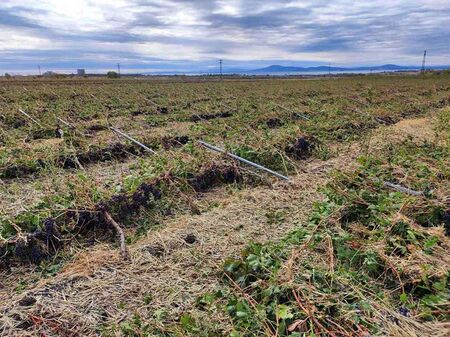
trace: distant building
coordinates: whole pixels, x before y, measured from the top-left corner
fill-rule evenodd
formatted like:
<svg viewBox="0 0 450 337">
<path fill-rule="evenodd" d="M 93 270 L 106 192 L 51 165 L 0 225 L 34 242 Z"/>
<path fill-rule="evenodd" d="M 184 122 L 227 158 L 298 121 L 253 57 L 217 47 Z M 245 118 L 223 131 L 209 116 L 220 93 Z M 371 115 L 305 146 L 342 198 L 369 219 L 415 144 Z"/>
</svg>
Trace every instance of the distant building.
<svg viewBox="0 0 450 337">
<path fill-rule="evenodd" d="M 85 76 L 86 72 L 85 74 L 85 69 L 77 69 L 77 75 L 80 76 Z"/>
</svg>

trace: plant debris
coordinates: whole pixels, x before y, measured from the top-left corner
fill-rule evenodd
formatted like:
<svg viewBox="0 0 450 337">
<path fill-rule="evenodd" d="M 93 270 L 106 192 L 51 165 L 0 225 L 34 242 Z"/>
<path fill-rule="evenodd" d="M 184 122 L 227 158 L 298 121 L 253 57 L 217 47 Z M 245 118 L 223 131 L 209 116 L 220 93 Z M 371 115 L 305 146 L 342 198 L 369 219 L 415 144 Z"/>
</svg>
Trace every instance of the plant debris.
<svg viewBox="0 0 450 337">
<path fill-rule="evenodd" d="M 203 120 L 209 120 L 219 118 L 227 118 L 232 116 L 232 113 L 230 112 L 219 112 L 221 113 L 207 114 L 200 114 L 190 117 L 190 121 L 195 122 L 199 122 Z"/>
</svg>

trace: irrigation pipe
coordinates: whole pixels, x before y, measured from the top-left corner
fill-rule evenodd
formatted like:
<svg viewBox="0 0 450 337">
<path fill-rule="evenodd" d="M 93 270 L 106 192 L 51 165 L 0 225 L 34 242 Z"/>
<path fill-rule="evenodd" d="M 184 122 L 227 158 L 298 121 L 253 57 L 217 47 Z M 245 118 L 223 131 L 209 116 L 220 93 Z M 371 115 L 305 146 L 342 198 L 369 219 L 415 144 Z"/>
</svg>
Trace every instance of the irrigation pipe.
<svg viewBox="0 0 450 337">
<path fill-rule="evenodd" d="M 72 129 L 75 129 L 75 127 L 66 121 L 59 117 L 56 117 L 56 119 L 68 127 Z"/>
<path fill-rule="evenodd" d="M 413 196 L 422 196 L 423 194 L 423 192 L 413 190 L 409 188 L 399 185 L 384 181 L 383 184 L 384 187 L 390 188 Z"/>
<path fill-rule="evenodd" d="M 229 157 L 237 160 L 261 170 L 271 174 L 281 179 L 289 181 L 289 177 L 280 174 L 276 172 L 258 164 L 228 152 L 222 149 L 207 143 L 203 141 L 198 141 L 199 144 L 213 151 L 224 154 Z"/>
<path fill-rule="evenodd" d="M 31 120 L 38 125 L 38 126 L 43 127 L 38 121 L 31 116 L 21 109 L 20 108 L 18 109 L 19 111 L 20 112 Z"/>
<path fill-rule="evenodd" d="M 119 130 L 113 127 L 109 127 L 110 129 L 123 137 L 140 146 L 147 151 L 153 154 L 157 154 L 156 152 L 140 142 L 131 137 Z"/>
<path fill-rule="evenodd" d="M 301 113 L 293 111 L 293 110 L 288 109 L 281 105 L 277 103 L 275 103 L 278 107 L 286 111 L 291 113 L 296 114 L 301 118 L 305 120 L 309 120 L 311 119 L 307 116 Z"/>
</svg>

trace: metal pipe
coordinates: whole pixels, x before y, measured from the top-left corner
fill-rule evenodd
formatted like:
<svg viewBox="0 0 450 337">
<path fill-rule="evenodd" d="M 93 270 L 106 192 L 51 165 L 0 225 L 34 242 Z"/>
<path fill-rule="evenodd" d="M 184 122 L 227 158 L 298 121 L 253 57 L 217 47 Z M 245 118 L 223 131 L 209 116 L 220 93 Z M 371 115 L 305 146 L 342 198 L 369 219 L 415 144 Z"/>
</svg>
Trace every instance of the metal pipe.
<svg viewBox="0 0 450 337">
<path fill-rule="evenodd" d="M 40 123 L 31 116 L 21 109 L 20 108 L 17 110 L 30 119 L 35 123 L 41 127 L 43 127 Z"/>
<path fill-rule="evenodd" d="M 417 191 L 398 185 L 388 182 L 384 181 L 383 184 L 384 187 L 387 187 L 404 193 L 415 196 L 422 196 L 423 194 L 423 192 Z"/>
<path fill-rule="evenodd" d="M 56 119 L 65 125 L 70 128 L 75 129 L 75 127 L 66 121 L 59 117 L 56 117 Z"/>
<path fill-rule="evenodd" d="M 227 156 L 247 164 L 254 167 L 258 169 L 269 173 L 281 179 L 290 181 L 289 177 L 280 174 L 267 168 L 243 158 L 236 155 L 228 152 L 222 149 L 207 143 L 203 141 L 198 141 L 198 143 L 207 148 L 213 151 L 221 153 L 226 155 Z"/>
<path fill-rule="evenodd" d="M 157 152 L 156 152 L 145 145 L 136 140 L 119 130 L 113 127 L 109 127 L 111 130 L 117 133 L 127 139 L 136 144 L 140 146 L 149 152 L 150 152 L 153 154 L 157 154 Z"/>
<path fill-rule="evenodd" d="M 305 120 L 309 120 L 311 119 L 307 116 L 301 113 L 293 111 L 293 110 L 288 109 L 281 105 L 277 103 L 275 103 L 278 107 L 286 111 L 291 113 L 296 114 L 301 118 Z"/>
</svg>

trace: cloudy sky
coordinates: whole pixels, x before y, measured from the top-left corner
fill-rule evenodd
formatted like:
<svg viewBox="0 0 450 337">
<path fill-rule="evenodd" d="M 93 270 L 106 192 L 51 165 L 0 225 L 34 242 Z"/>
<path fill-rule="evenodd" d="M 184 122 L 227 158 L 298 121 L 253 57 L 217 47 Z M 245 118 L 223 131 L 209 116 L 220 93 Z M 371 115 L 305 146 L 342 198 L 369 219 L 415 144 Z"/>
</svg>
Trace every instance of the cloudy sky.
<svg viewBox="0 0 450 337">
<path fill-rule="evenodd" d="M 450 0 L 375 0 L 371 1 L 325 0 L 289 1 L 285 0 L 52 0 L 0 0 L 0 72 L 37 72 L 37 64 L 44 70 L 69 71 L 81 67 L 93 72 L 101 72 L 112 68 L 120 61 L 123 71 L 215 71 L 219 59 L 224 59 L 224 68 L 256 68 L 272 64 L 293 65 L 374 65 L 388 63 L 407 65 L 420 65 L 423 50 L 427 49 L 429 54 L 428 63 L 436 65 L 450 64 Z"/>
</svg>

